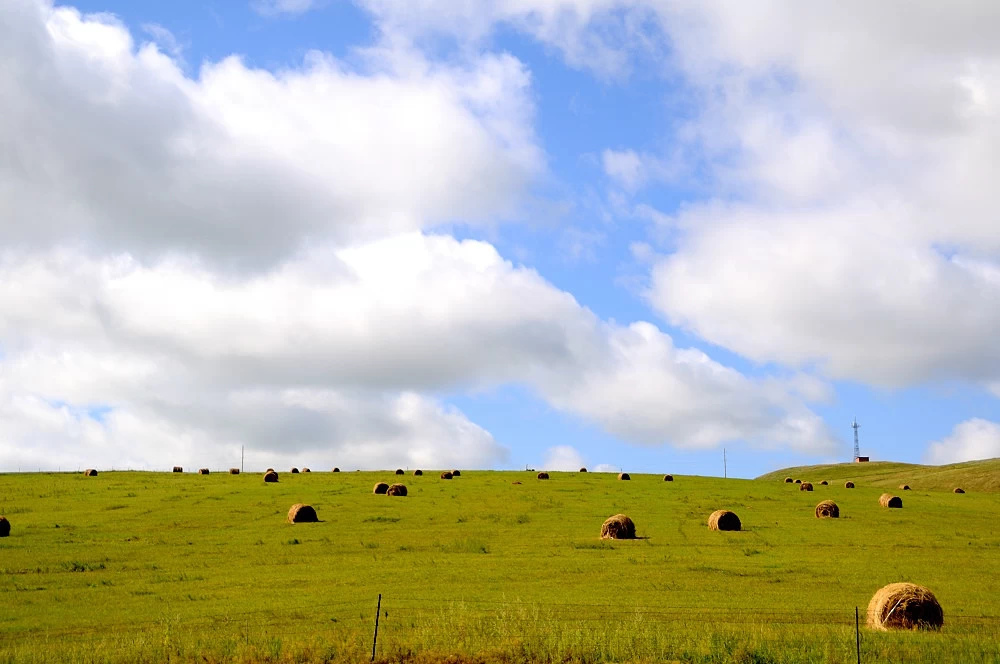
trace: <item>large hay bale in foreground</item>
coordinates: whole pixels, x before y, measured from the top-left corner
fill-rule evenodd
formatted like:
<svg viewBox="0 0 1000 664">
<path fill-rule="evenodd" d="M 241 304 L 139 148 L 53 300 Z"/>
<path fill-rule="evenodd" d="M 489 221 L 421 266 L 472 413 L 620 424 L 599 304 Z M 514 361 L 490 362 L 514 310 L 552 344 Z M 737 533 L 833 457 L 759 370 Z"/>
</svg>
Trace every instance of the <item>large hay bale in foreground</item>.
<svg viewBox="0 0 1000 664">
<path fill-rule="evenodd" d="M 886 585 L 875 593 L 868 605 L 866 623 L 871 628 L 884 631 L 892 629 L 929 629 L 938 630 L 943 624 L 943 610 L 933 593 L 929 589 L 911 583 L 901 582 Z"/>
<path fill-rule="evenodd" d="M 621 480 L 630 480 L 630 477 L 628 473 L 623 472 L 618 474 L 618 479 Z"/>
<path fill-rule="evenodd" d="M 398 475 L 403 475 L 405 474 L 403 469 L 399 468 L 398 467 L 395 471 L 395 474 Z"/>
<path fill-rule="evenodd" d="M 964 489 L 957 487 L 956 487 L 953 492 L 957 494 L 963 494 L 965 493 Z"/>
<path fill-rule="evenodd" d="M 815 512 L 817 518 L 839 518 L 840 514 L 838 505 L 832 500 L 825 500 L 816 505 Z"/>
<path fill-rule="evenodd" d="M 339 468 L 340 467 L 334 467 L 332 471 L 333 473 L 337 473 L 341 472 Z"/>
<path fill-rule="evenodd" d="M 902 508 L 902 501 L 900 497 L 885 493 L 879 497 L 879 503 L 882 507 L 891 508 Z"/>
<path fill-rule="evenodd" d="M 9 536 L 11 527 L 10 523 L 6 517 L 0 515 L 0 537 L 5 537 Z"/>
<path fill-rule="evenodd" d="M 239 468 L 230 468 L 228 472 L 232 475 L 237 475 L 241 472 Z"/>
<path fill-rule="evenodd" d="M 789 477 L 785 477 L 787 478 L 784 478 L 784 483 L 793 483 L 793 478 Z"/>
<path fill-rule="evenodd" d="M 95 469 L 87 469 L 84 471 L 84 475 L 90 477 L 97 476 L 99 472 Z"/>
<path fill-rule="evenodd" d="M 451 471 L 451 475 L 454 477 L 460 477 L 461 475 L 461 471 L 459 470 L 455 469 Z"/>
<path fill-rule="evenodd" d="M 413 473 L 414 476 L 421 476 L 423 475 L 423 471 L 419 469 L 415 469 Z"/>
<path fill-rule="evenodd" d="M 445 471 L 441 473 L 440 478 L 443 479 L 449 480 L 453 478 L 453 474 L 449 471 Z"/>
<path fill-rule="evenodd" d="M 389 486 L 386 494 L 390 496 L 407 496 L 407 488 L 405 485 L 396 483 Z"/>
<path fill-rule="evenodd" d="M 198 474 L 203 475 L 209 475 L 210 473 L 210 469 L 206 468 L 200 468 L 198 472 Z"/>
<path fill-rule="evenodd" d="M 539 472 L 537 475 L 537 479 L 542 480 L 548 480 L 550 475 L 546 472 Z"/>
<path fill-rule="evenodd" d="M 174 466 L 172 470 L 173 473 L 182 473 L 184 469 L 180 466 Z"/>
<path fill-rule="evenodd" d="M 617 514 L 610 517 L 602 523 L 601 534 L 601 539 L 635 539 L 636 535 L 635 523 L 627 516 L 623 514 Z"/>
<path fill-rule="evenodd" d="M 581 467 L 579 470 L 580 473 L 584 473 L 588 472 L 586 467 Z"/>
<path fill-rule="evenodd" d="M 278 482 L 278 474 L 272 470 L 265 473 L 262 480 L 266 483 L 273 483 Z"/>
<path fill-rule="evenodd" d="M 318 517 L 316 511 L 312 506 L 303 504 L 295 504 L 290 509 L 288 513 L 288 521 L 291 523 L 313 523 L 318 522 Z"/>
<path fill-rule="evenodd" d="M 671 482 L 674 481 L 673 475 L 671 474 L 667 474 L 663 476 L 663 481 L 667 482 Z"/>
<path fill-rule="evenodd" d="M 800 491 L 813 491 L 813 486 L 811 483 L 807 482 L 802 482 L 800 485 Z"/>
<path fill-rule="evenodd" d="M 389 484 L 383 482 L 379 482 L 374 486 L 373 490 L 373 494 L 382 495 L 386 494 L 389 488 Z"/>
<path fill-rule="evenodd" d="M 910 490 L 910 487 L 907 485 L 909 484 L 901 484 L 899 487 L 900 490 Z"/>
<path fill-rule="evenodd" d="M 708 520 L 708 525 L 710 530 L 727 531 L 741 531 L 741 522 L 737 515 L 731 511 L 725 510 L 717 510 L 711 514 Z"/>
<path fill-rule="evenodd" d="M 853 481 L 849 481 L 845 482 L 845 488 L 850 489 L 856 488 L 855 487 L 855 485 Z"/>
</svg>

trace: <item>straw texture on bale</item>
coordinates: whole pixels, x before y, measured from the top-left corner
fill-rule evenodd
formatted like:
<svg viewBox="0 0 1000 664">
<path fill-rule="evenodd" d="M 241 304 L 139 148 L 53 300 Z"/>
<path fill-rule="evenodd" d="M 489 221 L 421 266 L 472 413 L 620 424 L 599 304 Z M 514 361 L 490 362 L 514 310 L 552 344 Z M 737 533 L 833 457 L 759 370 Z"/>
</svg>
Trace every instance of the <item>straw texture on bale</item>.
<svg viewBox="0 0 1000 664">
<path fill-rule="evenodd" d="M 588 472 L 586 467 L 581 467 L 579 470 L 580 473 L 584 473 Z"/>
<path fill-rule="evenodd" d="M 630 480 L 630 477 L 628 473 L 619 473 L 618 478 L 620 480 Z"/>
<path fill-rule="evenodd" d="M 229 468 L 229 473 L 233 475 L 237 475 L 241 473 L 239 468 Z"/>
<path fill-rule="evenodd" d="M 206 475 L 210 474 L 210 470 L 207 468 L 200 468 L 198 472 L 198 474 L 202 475 Z"/>
<path fill-rule="evenodd" d="M 453 474 L 451 472 L 445 471 L 441 473 L 440 478 L 449 480 L 453 478 Z"/>
<path fill-rule="evenodd" d="M 98 475 L 98 471 L 94 469 L 87 469 L 83 472 L 85 476 L 90 476 L 90 477 Z"/>
<path fill-rule="evenodd" d="M 821 485 L 825 486 L 828 485 L 828 481 L 824 480 L 820 482 L 820 486 Z"/>
<path fill-rule="evenodd" d="M 601 539 L 635 539 L 636 535 L 635 523 L 627 516 L 623 514 L 617 514 L 610 517 L 602 523 L 601 534 Z"/>
<path fill-rule="evenodd" d="M 800 491 L 813 491 L 813 486 L 811 483 L 807 482 L 803 482 L 801 483 L 800 484 Z"/>
<path fill-rule="evenodd" d="M 293 467 L 290 469 L 290 473 L 295 474 L 299 474 L 300 472 L 298 468 L 297 467 Z"/>
<path fill-rule="evenodd" d="M 318 522 L 318 517 L 315 510 L 312 506 L 299 503 L 292 506 L 288 513 L 288 521 L 291 523 L 313 523 Z"/>
<path fill-rule="evenodd" d="M 278 482 L 278 474 L 272 470 L 265 473 L 263 478 L 264 482 L 269 483 L 273 483 Z"/>
<path fill-rule="evenodd" d="M 0 516 L 0 537 L 5 537 L 9 536 L 11 527 L 8 519 L 4 516 Z"/>
<path fill-rule="evenodd" d="M 454 469 L 456 470 L 452 470 L 451 473 L 453 477 L 459 477 L 462 475 L 461 474 L 460 470 Z"/>
<path fill-rule="evenodd" d="M 172 472 L 177 473 L 181 473 L 183 472 L 183 468 L 179 466 L 174 466 L 172 470 Z"/>
<path fill-rule="evenodd" d="M 849 481 L 845 482 L 845 488 L 850 489 L 856 488 L 855 487 L 855 485 L 853 481 Z"/>
<path fill-rule="evenodd" d="M 879 497 L 879 503 L 882 507 L 893 508 L 902 508 L 902 501 L 900 497 L 885 493 Z"/>
<path fill-rule="evenodd" d="M 708 525 L 710 530 L 727 531 L 741 531 L 741 521 L 735 513 L 727 510 L 717 510 L 711 514 L 708 520 Z"/>
<path fill-rule="evenodd" d="M 953 492 L 957 494 L 963 494 L 965 493 L 964 489 L 957 487 L 956 487 Z"/>
<path fill-rule="evenodd" d="M 374 486 L 373 491 L 374 494 L 386 494 L 389 488 L 388 484 L 384 482 L 379 482 Z"/>
<path fill-rule="evenodd" d="M 341 472 L 339 468 L 340 467 L 334 467 L 332 471 L 332 472 L 337 473 Z"/>
<path fill-rule="evenodd" d="M 840 514 L 838 505 L 832 500 L 825 500 L 816 505 L 815 514 L 817 518 L 839 518 Z"/>
<path fill-rule="evenodd" d="M 396 483 L 389 486 L 387 491 L 387 495 L 392 496 L 407 496 L 407 488 L 405 485 Z"/>
<path fill-rule="evenodd" d="M 910 488 L 907 484 L 903 484 L 899 486 L 900 490 L 910 490 Z"/>
<path fill-rule="evenodd" d="M 793 478 L 789 477 L 786 477 L 784 480 L 785 483 L 793 483 Z"/>
<path fill-rule="evenodd" d="M 796 479 L 795 478 L 794 483 L 799 484 L 801 484 L 802 481 L 800 479 Z"/>
<path fill-rule="evenodd" d="M 421 476 L 423 475 L 423 471 L 419 469 L 415 469 L 413 473 L 414 476 Z"/>
<path fill-rule="evenodd" d="M 539 472 L 537 475 L 537 479 L 542 480 L 548 480 L 550 475 L 546 472 Z"/>
<path fill-rule="evenodd" d="M 874 629 L 885 631 L 893 629 L 924 630 L 939 630 L 944 622 L 943 609 L 932 592 L 926 588 L 915 584 L 902 582 L 889 584 L 877 591 L 868 605 L 866 622 L 868 626 Z"/>
<path fill-rule="evenodd" d="M 672 475 L 673 474 L 667 474 L 663 476 L 663 481 L 668 482 L 672 482 L 674 479 Z"/>
</svg>

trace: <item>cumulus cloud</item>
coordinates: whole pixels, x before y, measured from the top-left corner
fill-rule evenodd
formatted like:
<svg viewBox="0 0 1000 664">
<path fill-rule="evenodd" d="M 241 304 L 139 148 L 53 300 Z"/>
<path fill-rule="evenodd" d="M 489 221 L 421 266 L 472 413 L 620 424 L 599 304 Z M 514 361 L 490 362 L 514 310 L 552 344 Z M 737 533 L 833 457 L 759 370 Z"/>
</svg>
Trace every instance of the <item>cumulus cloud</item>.
<svg viewBox="0 0 1000 664">
<path fill-rule="evenodd" d="M 324 0 L 254 0 L 251 5 L 255 11 L 265 16 L 286 15 L 298 15 L 309 11 L 321 5 Z"/>
<path fill-rule="evenodd" d="M 576 471 L 585 466 L 585 463 L 582 456 L 574 447 L 567 445 L 553 446 L 546 451 L 546 455 L 542 467 L 545 470 L 558 471 Z"/>
<path fill-rule="evenodd" d="M 1000 424 L 984 419 L 974 418 L 957 424 L 948 437 L 930 444 L 925 455 L 928 462 L 934 464 L 945 464 L 1000 457 Z"/>
</svg>

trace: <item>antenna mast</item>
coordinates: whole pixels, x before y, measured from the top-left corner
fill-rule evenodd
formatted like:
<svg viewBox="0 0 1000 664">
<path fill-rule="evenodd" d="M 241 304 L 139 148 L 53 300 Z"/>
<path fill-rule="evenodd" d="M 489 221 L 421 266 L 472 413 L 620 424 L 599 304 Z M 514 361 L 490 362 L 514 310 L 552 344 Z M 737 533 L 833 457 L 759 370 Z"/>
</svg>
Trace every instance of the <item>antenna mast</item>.
<svg viewBox="0 0 1000 664">
<path fill-rule="evenodd" d="M 854 460 L 856 460 L 860 457 L 859 438 L 858 430 L 860 427 L 855 417 L 853 422 L 852 427 L 854 431 Z"/>
</svg>

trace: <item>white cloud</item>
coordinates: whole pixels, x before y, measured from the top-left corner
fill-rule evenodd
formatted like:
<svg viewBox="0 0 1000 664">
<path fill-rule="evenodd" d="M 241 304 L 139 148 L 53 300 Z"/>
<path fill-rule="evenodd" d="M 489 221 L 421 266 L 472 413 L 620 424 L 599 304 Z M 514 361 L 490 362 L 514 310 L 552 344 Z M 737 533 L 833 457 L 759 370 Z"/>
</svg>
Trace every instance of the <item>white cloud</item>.
<svg viewBox="0 0 1000 664">
<path fill-rule="evenodd" d="M 297 15 L 305 13 L 320 6 L 324 0 L 255 0 L 250 4 L 254 10 L 264 16 L 287 15 Z"/>
<path fill-rule="evenodd" d="M 599 464 L 590 470 L 590 472 L 618 473 L 621 472 L 618 466 L 614 466 L 609 464 Z"/>
<path fill-rule="evenodd" d="M 580 454 L 574 447 L 567 445 L 562 445 L 549 448 L 546 452 L 546 456 L 541 469 L 555 471 L 576 471 L 585 466 L 585 462 Z"/>
<path fill-rule="evenodd" d="M 945 464 L 1000 457 L 1000 424 L 979 418 L 974 418 L 957 424 L 948 437 L 930 444 L 925 455 L 928 462 L 934 464 Z"/>
<path fill-rule="evenodd" d="M 607 149 L 602 152 L 602 162 L 604 171 L 606 175 L 627 190 L 634 191 L 642 186 L 647 177 L 640 156 L 633 150 L 618 151 Z"/>
</svg>

